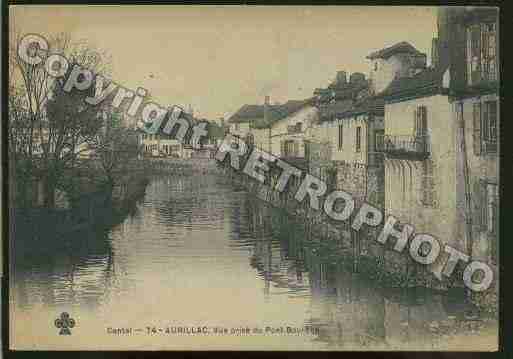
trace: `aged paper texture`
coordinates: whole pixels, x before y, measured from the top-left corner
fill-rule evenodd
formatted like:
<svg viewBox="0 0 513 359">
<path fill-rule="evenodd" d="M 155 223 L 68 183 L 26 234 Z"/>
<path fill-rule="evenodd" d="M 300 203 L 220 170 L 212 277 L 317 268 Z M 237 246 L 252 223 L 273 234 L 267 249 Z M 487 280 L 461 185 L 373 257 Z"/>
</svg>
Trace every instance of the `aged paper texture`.
<svg viewBox="0 0 513 359">
<path fill-rule="evenodd" d="M 9 120 L 7 132 L 9 169 L 9 274 L 10 348 L 18 350 L 379 350 L 494 351 L 498 349 L 499 87 L 500 82 L 498 9 L 482 7 L 215 6 L 64 6 L 18 5 L 9 7 Z"/>
</svg>

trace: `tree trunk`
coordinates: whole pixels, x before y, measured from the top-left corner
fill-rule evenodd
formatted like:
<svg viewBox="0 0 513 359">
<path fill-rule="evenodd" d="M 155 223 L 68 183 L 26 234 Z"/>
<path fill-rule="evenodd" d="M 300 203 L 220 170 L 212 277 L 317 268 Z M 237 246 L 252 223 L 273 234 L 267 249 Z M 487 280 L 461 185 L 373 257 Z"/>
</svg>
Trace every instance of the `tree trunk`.
<svg viewBox="0 0 513 359">
<path fill-rule="evenodd" d="M 56 184 L 54 178 L 50 175 L 46 175 L 43 179 L 43 190 L 44 188 L 43 199 L 44 197 L 43 203 L 44 207 L 50 208 L 54 208 L 55 206 L 55 196 Z"/>
</svg>

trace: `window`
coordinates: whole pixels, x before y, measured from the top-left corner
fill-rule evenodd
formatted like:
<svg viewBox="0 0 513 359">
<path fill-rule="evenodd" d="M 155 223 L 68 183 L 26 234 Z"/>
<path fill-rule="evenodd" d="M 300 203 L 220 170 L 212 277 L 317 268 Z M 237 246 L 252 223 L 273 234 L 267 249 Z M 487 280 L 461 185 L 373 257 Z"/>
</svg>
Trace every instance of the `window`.
<svg viewBox="0 0 513 359">
<path fill-rule="evenodd" d="M 474 152 L 477 156 L 483 153 L 496 153 L 498 136 L 497 131 L 498 122 L 497 115 L 497 101 L 486 101 L 482 103 L 478 102 L 473 104 L 473 130 Z"/>
<path fill-rule="evenodd" d="M 414 126 L 415 142 L 416 150 L 422 152 L 428 152 L 427 143 L 428 137 L 427 122 L 427 106 L 418 106 L 414 113 Z"/>
<path fill-rule="evenodd" d="M 255 146 L 254 145 L 254 135 L 250 133 L 246 136 L 246 144 L 251 147 Z"/>
<path fill-rule="evenodd" d="M 282 142 L 282 156 L 286 157 L 290 157 L 294 155 L 296 147 L 295 149 L 294 141 L 290 140 L 287 140 Z"/>
<path fill-rule="evenodd" d="M 293 152 L 295 157 L 299 157 L 299 143 L 297 142 L 293 142 L 293 144 L 294 152 Z"/>
<path fill-rule="evenodd" d="M 357 126 L 359 127 L 356 127 L 356 152 L 360 152 L 361 150 L 361 126 Z"/>
<path fill-rule="evenodd" d="M 343 125 L 341 122 L 338 127 L 338 149 L 341 150 L 342 150 L 343 146 Z"/>
<path fill-rule="evenodd" d="M 484 105 L 482 116 L 482 132 L 483 150 L 488 153 L 492 153 L 496 152 L 497 142 L 497 101 L 486 101 Z"/>
<path fill-rule="evenodd" d="M 467 28 L 467 79 L 468 85 L 474 85 L 482 81 L 497 81 L 497 52 L 496 23 L 483 23 L 472 25 Z"/>
<path fill-rule="evenodd" d="M 376 152 L 383 151 L 384 147 L 384 130 L 376 130 L 375 133 L 375 150 Z"/>
<path fill-rule="evenodd" d="M 435 207 L 435 186 L 434 169 L 434 165 L 432 160 L 427 160 L 423 162 L 422 175 L 422 188 L 421 201 L 424 206 Z"/>
<path fill-rule="evenodd" d="M 378 63 L 376 60 L 374 63 L 374 71 L 377 71 L 378 69 Z"/>
<path fill-rule="evenodd" d="M 481 194 L 481 230 L 487 234 L 491 244 L 490 249 L 492 261 L 496 263 L 497 255 L 497 243 L 498 221 L 498 185 L 481 180 L 480 182 Z"/>
<path fill-rule="evenodd" d="M 415 117 L 414 128 L 415 136 L 418 137 L 426 136 L 427 134 L 427 110 L 426 106 L 419 106 L 415 111 Z"/>
</svg>

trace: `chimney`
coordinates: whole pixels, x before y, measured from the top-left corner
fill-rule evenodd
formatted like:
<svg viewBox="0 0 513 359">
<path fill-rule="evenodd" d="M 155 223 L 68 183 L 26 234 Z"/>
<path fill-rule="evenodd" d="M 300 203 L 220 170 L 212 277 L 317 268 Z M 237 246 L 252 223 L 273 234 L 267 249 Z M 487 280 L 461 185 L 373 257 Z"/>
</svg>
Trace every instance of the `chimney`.
<svg viewBox="0 0 513 359">
<path fill-rule="evenodd" d="M 350 83 L 353 84 L 360 83 L 364 81 L 365 81 L 365 74 L 357 72 L 351 74 L 350 79 Z"/>
<path fill-rule="evenodd" d="M 439 61 L 439 43 L 438 38 L 433 38 L 432 40 L 431 59 L 431 67 L 434 68 L 438 67 Z"/>
<path fill-rule="evenodd" d="M 347 72 L 345 71 L 339 71 L 337 72 L 336 81 L 337 85 L 343 85 L 347 83 Z"/>
</svg>

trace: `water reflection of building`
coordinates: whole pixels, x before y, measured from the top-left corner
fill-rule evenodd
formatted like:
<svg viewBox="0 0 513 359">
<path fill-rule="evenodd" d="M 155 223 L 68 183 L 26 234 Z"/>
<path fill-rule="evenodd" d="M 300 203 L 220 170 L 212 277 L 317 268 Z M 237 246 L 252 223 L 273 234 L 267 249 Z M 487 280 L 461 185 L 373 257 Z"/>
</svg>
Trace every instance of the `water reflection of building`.
<svg viewBox="0 0 513 359">
<path fill-rule="evenodd" d="M 326 264 L 321 261 L 312 261 L 309 265 L 309 272 L 312 296 L 311 303 L 311 322 L 320 326 L 320 339 L 340 348 L 351 349 L 375 348 L 384 349 L 412 348 L 435 349 L 442 333 L 455 323 L 449 312 L 441 294 L 423 288 L 405 289 L 389 289 L 383 288 L 357 274 L 347 272 L 339 266 Z"/>
<path fill-rule="evenodd" d="M 287 219 L 277 219 L 277 212 L 254 205 L 248 212 L 249 227 L 253 237 L 251 263 L 265 282 L 266 295 L 275 295 L 285 293 L 309 298 L 310 304 L 308 318 L 305 324 L 319 329 L 318 340 L 325 342 L 330 348 L 351 350 L 374 349 L 381 350 L 403 349 L 436 349 L 440 343 L 442 336 L 459 330 L 456 322 L 465 308 L 462 304 L 455 306 L 449 302 L 447 293 L 442 293 L 419 287 L 411 288 L 389 288 L 360 274 L 349 272 L 343 263 L 344 259 L 334 261 L 333 256 L 321 254 L 304 242 L 304 234 L 299 225 Z M 463 303 L 462 297 L 458 293 L 455 303 Z"/>
<path fill-rule="evenodd" d="M 269 231 L 272 227 L 270 224 L 273 214 L 272 210 L 267 208 L 259 207 L 256 210 L 249 212 L 249 219 L 253 232 L 252 255 L 250 259 L 250 263 L 258 272 L 261 277 L 265 282 L 265 290 L 266 294 L 270 294 L 272 289 L 276 289 L 277 292 L 283 293 L 283 289 L 288 295 L 305 295 L 309 285 L 308 278 L 303 276 L 304 269 L 302 249 L 297 245 L 296 237 L 292 227 L 287 231 Z"/>
</svg>

